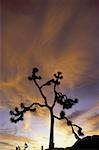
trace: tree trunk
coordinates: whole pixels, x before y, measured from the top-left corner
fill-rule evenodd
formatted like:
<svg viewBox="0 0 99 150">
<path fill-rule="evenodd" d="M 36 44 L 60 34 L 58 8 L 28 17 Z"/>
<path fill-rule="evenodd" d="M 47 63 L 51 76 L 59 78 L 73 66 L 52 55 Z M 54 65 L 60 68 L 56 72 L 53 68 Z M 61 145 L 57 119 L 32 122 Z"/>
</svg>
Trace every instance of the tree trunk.
<svg viewBox="0 0 99 150">
<path fill-rule="evenodd" d="M 54 110 L 50 109 L 50 115 L 51 119 L 50 130 L 50 137 L 49 146 L 49 150 L 52 150 L 54 147 L 54 118 L 53 111 Z"/>
</svg>

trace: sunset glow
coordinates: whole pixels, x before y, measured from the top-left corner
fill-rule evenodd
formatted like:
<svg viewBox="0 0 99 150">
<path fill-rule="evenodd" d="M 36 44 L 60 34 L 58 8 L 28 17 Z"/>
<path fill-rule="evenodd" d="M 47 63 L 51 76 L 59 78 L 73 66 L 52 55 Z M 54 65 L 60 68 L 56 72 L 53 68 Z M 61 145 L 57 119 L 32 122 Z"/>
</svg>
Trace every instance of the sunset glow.
<svg viewBox="0 0 99 150">
<path fill-rule="evenodd" d="M 43 77 L 39 84 L 43 83 L 52 78 L 54 73 L 61 71 L 63 75 L 63 78 L 60 85 L 57 89 L 72 98 L 78 98 L 80 102 L 71 109 L 66 111 L 66 115 L 75 123 L 76 123 L 82 127 L 85 135 L 99 135 L 99 0 L 53 0 L 13 0 L 0 0 L 1 13 L 0 36 L 1 45 L 0 50 L 0 150 L 15 150 L 16 146 L 24 147 L 25 141 L 28 145 L 30 150 L 40 150 L 42 145 L 43 147 L 48 149 L 49 141 L 50 120 L 49 111 L 45 108 L 38 108 L 36 112 L 32 113 L 29 112 L 25 114 L 24 121 L 14 124 L 10 122 L 10 116 L 9 111 L 20 105 L 22 101 L 26 106 L 36 102 L 43 104 L 43 99 L 33 82 L 29 82 L 27 78 L 31 73 L 33 67 L 39 67 L 39 74 Z M 72 146 L 76 140 L 71 131 L 71 128 L 67 126 L 64 120 L 61 121 L 55 120 L 55 128 L 54 141 L 56 147 L 65 147 Z M 51 90 L 52 87 L 49 89 L 44 88 L 44 91 L 48 98 L 50 104 L 52 101 L 53 93 Z M 59 117 L 59 112 L 61 108 L 58 104 L 54 111 Z"/>
</svg>

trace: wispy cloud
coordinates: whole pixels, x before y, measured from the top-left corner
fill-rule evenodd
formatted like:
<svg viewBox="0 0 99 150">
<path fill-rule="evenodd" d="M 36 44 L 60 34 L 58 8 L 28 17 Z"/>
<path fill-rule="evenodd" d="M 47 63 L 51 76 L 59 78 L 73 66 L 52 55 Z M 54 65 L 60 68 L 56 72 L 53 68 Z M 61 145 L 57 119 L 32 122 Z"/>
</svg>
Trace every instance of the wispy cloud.
<svg viewBox="0 0 99 150">
<path fill-rule="evenodd" d="M 63 0 L 59 1 L 53 0 L 48 1 L 44 0 L 42 2 L 38 0 L 34 1 L 30 0 L 27 2 L 23 0 L 10 0 L 10 2 L 4 0 L 2 3 L 2 42 L 2 47 L 0 51 L 1 58 L 0 61 L 0 109 L 11 109 L 18 105 L 23 101 L 27 105 L 34 102 L 34 101 L 43 103 L 43 99 L 37 90 L 34 84 L 28 81 L 26 77 L 31 74 L 32 68 L 36 66 L 40 68 L 40 74 L 44 77 L 43 81 L 50 79 L 55 71 L 61 71 L 64 77 L 61 85 L 59 89 L 66 89 L 63 91 L 73 91 L 73 95 L 80 95 L 81 103 L 77 106 L 81 108 L 83 104 L 84 108 L 87 104 L 92 105 L 96 103 L 96 98 L 98 102 L 99 95 L 98 94 L 98 84 L 94 88 L 91 92 L 91 88 L 98 83 L 99 72 L 98 73 L 99 58 L 98 60 L 99 51 L 98 53 L 99 46 L 98 23 L 99 25 L 98 19 L 99 1 L 97 0 L 85 0 L 81 1 L 75 0 Z M 88 111 L 83 112 L 83 110 L 74 111 L 69 117 L 75 121 L 80 122 L 85 122 L 83 126 L 87 132 L 90 126 L 90 134 L 92 129 L 96 133 L 97 128 L 95 128 L 97 124 L 97 120 L 96 116 L 89 118 L 95 113 L 96 109 L 94 107 Z M 42 110 L 40 109 L 33 115 L 44 121 L 47 126 L 49 125 L 49 115 L 47 110 Z M 24 122 L 22 125 L 23 130 L 28 130 L 32 128 L 33 124 L 33 116 L 30 114 L 26 114 Z M 66 127 L 66 133 L 70 132 L 63 120 L 60 124 L 56 123 L 57 135 L 61 134 L 59 131 L 59 129 L 63 130 L 63 134 Z M 92 100 L 91 95 L 93 98 L 95 94 L 95 99 Z M 8 139 L 13 138 L 13 137 L 8 136 Z M 79 93 L 79 89 L 82 94 L 81 96 Z M 90 86 L 88 91 L 87 86 Z M 86 100 L 83 99 L 87 96 Z M 2 120 L 0 117 L 0 123 Z M 59 139 L 57 139 L 58 144 Z M 86 123 L 88 126 L 87 128 Z"/>
<path fill-rule="evenodd" d="M 31 139 L 30 139 L 26 137 L 17 136 L 8 134 L 0 134 L 0 139 L 1 143 L 0 141 L 0 147 L 2 145 L 4 149 L 6 146 L 7 146 L 11 148 L 15 149 L 15 147 L 19 145 L 20 147 L 24 147 L 24 143 L 29 143 L 27 144 L 31 147 L 29 148 L 34 148 L 32 147 L 37 145 L 37 144 L 35 140 Z"/>
</svg>

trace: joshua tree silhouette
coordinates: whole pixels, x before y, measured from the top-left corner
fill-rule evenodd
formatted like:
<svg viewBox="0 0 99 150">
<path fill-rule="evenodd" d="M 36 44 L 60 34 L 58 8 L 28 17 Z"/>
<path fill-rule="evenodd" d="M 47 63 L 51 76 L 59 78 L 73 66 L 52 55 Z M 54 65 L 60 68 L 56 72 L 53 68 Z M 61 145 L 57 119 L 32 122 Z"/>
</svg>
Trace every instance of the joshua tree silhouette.
<svg viewBox="0 0 99 150">
<path fill-rule="evenodd" d="M 26 150 L 28 147 L 27 143 L 25 143 L 24 146 L 24 150 Z M 20 146 L 18 146 L 17 145 L 16 150 L 21 150 Z"/>
<path fill-rule="evenodd" d="M 21 122 L 24 118 L 24 113 L 28 112 L 26 111 L 35 112 L 36 110 L 36 106 L 43 107 L 41 108 L 45 107 L 49 110 L 50 114 L 50 120 L 51 120 L 50 124 L 50 128 L 49 145 L 49 150 L 54 149 L 54 119 L 56 119 L 60 120 L 65 119 L 68 126 L 70 126 L 74 135 L 76 139 L 80 139 L 80 136 L 83 136 L 82 128 L 77 125 L 72 123 L 72 121 L 71 121 L 66 117 L 65 112 L 65 111 L 63 110 L 72 108 L 72 106 L 79 102 L 77 98 L 73 100 L 73 99 L 68 98 L 67 95 L 62 94 L 62 93 L 57 91 L 57 87 L 60 83 L 60 82 L 63 77 L 61 72 L 57 72 L 52 79 L 41 85 L 39 84 L 39 80 L 43 79 L 38 74 L 38 68 L 33 68 L 32 75 L 28 77 L 28 80 L 33 81 L 36 86 L 38 89 L 44 101 L 44 104 L 36 103 L 36 102 L 31 104 L 30 106 L 25 106 L 24 103 L 21 103 L 20 106 L 21 108 L 16 107 L 13 112 L 11 109 L 10 113 L 11 117 L 11 122 L 16 123 L 21 120 Z M 43 91 L 43 87 L 49 86 L 52 85 L 53 83 L 53 87 L 54 95 L 53 104 L 50 106 L 48 103 L 47 97 L 45 95 Z M 53 111 L 54 108 L 56 104 L 57 103 L 61 105 L 63 109 L 60 113 L 60 117 L 55 115 Z M 77 130 L 75 132 L 74 128 L 75 126 Z"/>
</svg>

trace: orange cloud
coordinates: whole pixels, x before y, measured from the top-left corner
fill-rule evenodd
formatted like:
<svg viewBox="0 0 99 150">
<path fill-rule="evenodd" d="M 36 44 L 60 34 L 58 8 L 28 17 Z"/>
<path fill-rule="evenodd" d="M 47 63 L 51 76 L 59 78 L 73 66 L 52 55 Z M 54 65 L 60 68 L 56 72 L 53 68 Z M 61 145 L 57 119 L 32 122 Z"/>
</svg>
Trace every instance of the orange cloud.
<svg viewBox="0 0 99 150">
<path fill-rule="evenodd" d="M 31 83 L 27 80 L 27 76 L 31 74 L 32 68 L 36 66 L 40 68 L 40 75 L 42 75 L 44 81 L 50 79 L 55 72 L 60 71 L 62 72 L 64 77 L 60 88 L 71 89 L 75 89 L 90 85 L 97 82 L 98 78 L 98 73 L 97 69 L 98 63 L 98 54 L 97 50 L 98 46 L 97 29 L 98 24 L 97 20 L 98 5 L 87 5 L 91 2 L 79 1 L 64 1 L 66 0 L 58 1 L 50 1 L 46 1 L 46 4 L 42 2 L 29 0 L 28 4 L 23 1 L 15 0 L 14 2 L 10 1 L 9 3 L 4 1 L 2 7 L 3 15 L 4 19 L 2 21 L 2 47 L 0 53 L 0 105 L 0 110 L 2 107 L 11 108 L 17 106 L 23 101 L 26 105 L 33 103 L 34 101 L 44 103 L 41 96 L 33 83 Z M 92 131 L 88 131 L 85 126 L 87 125 L 92 129 L 97 121 L 97 119 L 95 119 L 88 121 L 88 117 L 93 114 L 97 110 L 94 108 L 89 110 L 89 111 L 79 115 L 75 120 L 78 122 L 82 119 L 85 124 L 83 126 L 87 131 L 92 133 Z M 61 137 L 60 139 L 66 138 L 64 132 L 67 134 L 71 132 L 64 122 L 56 123 L 56 135 Z M 47 125 L 49 120 L 47 117 L 48 112 L 44 108 L 44 110 L 38 109 L 35 115 L 45 121 Z M 30 114 L 26 114 L 25 119 L 23 126 L 23 129 L 30 129 L 32 124 L 32 117 Z M 57 137 L 56 143 L 59 143 L 59 139 Z M 75 139 L 71 138 L 71 142 Z M 94 133 L 97 132 L 93 129 Z M 61 144 L 65 145 L 65 142 Z M 84 122 L 86 119 L 86 123 Z M 10 137 L 7 138 L 10 139 Z"/>
<path fill-rule="evenodd" d="M 8 148 L 8 150 L 12 149 L 15 150 L 16 146 L 20 145 L 18 146 L 23 147 L 24 147 L 24 143 L 28 143 L 29 147 L 32 148 L 34 147 L 35 148 L 37 144 L 35 140 L 32 139 L 32 140 L 28 138 L 24 137 L 18 136 L 7 134 L 0 134 L 0 142 L 4 143 L 8 143 L 8 145 L 4 144 L 1 145 L 0 143 L 0 147 L 4 148 L 2 149 Z"/>
</svg>

